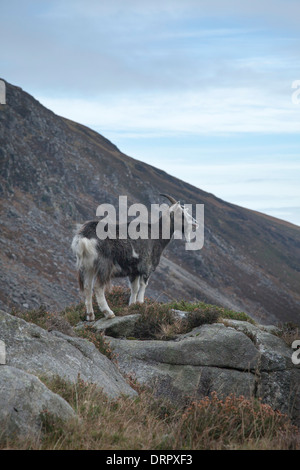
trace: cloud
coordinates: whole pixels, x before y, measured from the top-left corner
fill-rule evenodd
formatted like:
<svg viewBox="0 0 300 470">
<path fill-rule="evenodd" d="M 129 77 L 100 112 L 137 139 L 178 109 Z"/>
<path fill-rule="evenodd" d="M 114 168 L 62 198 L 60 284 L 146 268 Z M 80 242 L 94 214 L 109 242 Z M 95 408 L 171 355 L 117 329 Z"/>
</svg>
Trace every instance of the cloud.
<svg viewBox="0 0 300 470">
<path fill-rule="evenodd" d="M 263 154 L 253 163 L 243 161 L 242 156 L 239 161 L 220 164 L 208 164 L 206 156 L 202 155 L 197 159 L 191 159 L 189 155 L 186 161 L 178 162 L 154 159 L 148 162 L 165 170 L 178 178 L 217 196 L 226 201 L 280 218 L 287 220 L 300 226 L 300 189 L 299 185 L 300 167 L 300 162 L 289 156 L 283 158 L 277 155 L 269 162 Z"/>
<path fill-rule="evenodd" d="M 127 20 L 131 18 L 147 19 L 148 21 L 160 19 L 162 22 L 165 17 L 172 18 L 172 20 L 181 19 L 186 17 L 203 18 L 211 17 L 224 19 L 225 18 L 236 18 L 245 19 L 248 21 L 253 19 L 257 22 L 261 19 L 264 23 L 278 24 L 282 27 L 292 25 L 298 28 L 298 20 L 300 12 L 300 6 L 298 0 L 287 0 L 283 3 L 282 0 L 253 0 L 250 2 L 245 2 L 241 0 L 200 0 L 185 0 L 183 3 L 182 0 L 153 0 L 150 2 L 142 2 L 139 0 L 112 0 L 109 2 L 100 2 L 97 0 L 76 0 L 62 1 L 55 0 L 53 4 L 52 10 L 50 14 L 58 16 L 77 16 L 91 18 L 100 18 L 104 16 L 116 17 L 120 15 Z"/>
<path fill-rule="evenodd" d="M 254 81 L 264 87 L 285 80 L 288 72 L 290 81 L 297 79 L 297 60 L 299 47 L 299 33 L 291 34 L 294 17 L 299 8 L 296 3 L 289 1 L 282 6 L 282 2 L 254 1 L 249 7 L 248 2 L 188 0 L 184 2 L 175 0 L 160 2 L 120 1 L 102 2 L 90 0 L 54 1 L 41 2 L 30 0 L 26 2 L 12 0 L 3 4 L 1 12 L 2 21 L 0 35 L 2 47 L 0 54 L 4 77 L 35 93 L 45 91 L 49 93 L 54 90 L 74 96 L 91 96 L 97 92 L 140 92 L 178 90 L 196 90 L 224 86 L 250 86 Z M 261 14 L 267 18 L 280 17 L 282 23 L 275 33 L 261 24 Z M 289 29 L 285 28 L 283 21 L 286 16 L 291 22 Z"/>
<path fill-rule="evenodd" d="M 273 96 L 265 95 L 262 90 L 247 88 L 218 88 L 207 91 L 175 93 L 171 92 L 167 93 L 123 95 L 113 95 L 99 96 L 92 100 L 50 98 L 38 96 L 40 101 L 58 114 L 88 125 L 103 133 L 115 130 L 121 133 L 159 135 L 186 134 L 190 135 L 197 134 L 258 133 L 298 133 L 300 122 L 299 106 L 292 104 L 292 89 L 288 90 L 285 97 L 274 100 Z"/>
<path fill-rule="evenodd" d="M 56 113 L 87 125 L 110 138 L 125 152 L 170 171 L 176 171 L 177 176 L 233 202 L 243 202 L 255 208 L 261 199 L 263 207 L 278 211 L 281 207 L 278 201 L 273 209 L 271 201 L 281 199 L 294 217 L 298 206 L 293 195 L 300 196 L 296 187 L 288 178 L 283 168 L 270 179 L 271 168 L 256 167 L 256 171 L 238 164 L 246 158 L 261 163 L 261 158 L 278 153 L 277 160 L 287 162 L 289 151 L 298 157 L 295 142 L 300 126 L 300 105 L 292 104 L 292 82 L 300 79 L 298 62 L 300 39 L 298 20 L 300 15 L 300 2 L 293 0 L 254 0 L 250 2 L 231 0 L 154 0 L 146 2 L 138 0 L 112 0 L 108 2 L 96 0 L 12 0 L 1 3 L 0 53 L 1 76 L 28 91 Z M 232 154 L 236 157 L 234 166 L 223 168 L 217 165 L 222 159 L 233 164 Z M 278 136 L 281 136 L 280 147 L 274 149 Z M 277 177 L 283 185 L 279 196 Z M 194 163 L 201 154 L 201 167 Z M 299 175 L 299 169 L 295 168 L 292 172 Z M 191 161 L 186 165 L 187 154 Z M 205 164 L 213 162 L 212 168 Z"/>
</svg>

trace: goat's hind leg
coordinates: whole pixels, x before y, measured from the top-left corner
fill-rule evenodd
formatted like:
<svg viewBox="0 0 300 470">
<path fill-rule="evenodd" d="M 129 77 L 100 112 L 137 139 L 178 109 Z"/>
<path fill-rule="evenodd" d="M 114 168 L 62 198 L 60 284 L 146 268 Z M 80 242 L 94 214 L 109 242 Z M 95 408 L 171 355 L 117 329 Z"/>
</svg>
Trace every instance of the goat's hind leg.
<svg viewBox="0 0 300 470">
<path fill-rule="evenodd" d="M 95 286 L 94 288 L 97 301 L 100 311 L 104 313 L 104 314 L 107 319 L 115 317 L 115 316 L 114 312 L 110 309 L 107 303 L 105 296 L 105 285 L 102 285 L 98 279 L 96 279 Z"/>
<path fill-rule="evenodd" d="M 88 272 L 84 274 L 83 289 L 85 298 L 86 312 L 86 320 L 89 321 L 94 321 L 95 319 L 92 302 L 93 291 L 94 277 L 93 273 L 89 272 Z"/>
</svg>

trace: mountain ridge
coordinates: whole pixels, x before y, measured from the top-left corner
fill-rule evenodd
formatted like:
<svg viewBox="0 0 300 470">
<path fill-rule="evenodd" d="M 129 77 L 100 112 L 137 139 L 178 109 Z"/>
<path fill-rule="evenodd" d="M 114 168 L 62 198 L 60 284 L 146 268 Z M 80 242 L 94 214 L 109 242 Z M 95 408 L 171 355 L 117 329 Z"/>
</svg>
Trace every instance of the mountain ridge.
<svg viewBox="0 0 300 470">
<path fill-rule="evenodd" d="M 119 195 L 128 195 L 128 203 L 140 202 L 146 204 L 162 202 L 159 193 L 168 193 L 183 203 L 205 204 L 205 239 L 203 249 L 198 252 L 185 252 L 183 243 L 172 241 L 165 253 L 160 266 L 151 279 L 146 294 L 159 299 L 176 298 L 198 299 L 237 310 L 242 310 L 262 322 L 299 321 L 300 303 L 300 228 L 288 222 L 230 203 L 170 175 L 164 171 L 124 154 L 110 141 L 88 127 L 57 115 L 20 88 L 6 82 L 7 105 L 0 105 L 0 156 L 1 162 L 0 179 L 2 226 L 0 241 L 2 272 L 0 276 L 0 307 L 5 308 L 15 306 L 32 308 L 43 302 L 49 309 L 56 309 L 80 299 L 76 283 L 76 276 L 70 246 L 75 224 L 94 218 L 97 206 L 104 202 L 117 204 Z"/>
</svg>

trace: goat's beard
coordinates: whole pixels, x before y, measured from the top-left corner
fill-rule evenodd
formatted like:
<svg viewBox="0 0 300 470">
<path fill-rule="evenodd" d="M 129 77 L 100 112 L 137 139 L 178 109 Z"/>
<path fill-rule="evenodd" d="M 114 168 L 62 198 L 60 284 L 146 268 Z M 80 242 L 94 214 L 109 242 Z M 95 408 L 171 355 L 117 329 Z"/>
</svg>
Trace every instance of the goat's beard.
<svg viewBox="0 0 300 470">
<path fill-rule="evenodd" d="M 185 238 L 186 242 L 190 242 L 191 240 L 191 232 L 187 232 L 186 234 L 185 232 Z"/>
<path fill-rule="evenodd" d="M 193 237 L 192 238 L 193 231 L 191 227 L 191 229 L 185 228 L 185 230 L 183 231 L 177 230 L 174 232 L 174 236 L 176 239 L 180 239 L 186 241 L 186 242 L 190 242 Z"/>
<path fill-rule="evenodd" d="M 193 232 L 192 229 L 185 229 L 184 236 L 186 242 L 190 242 L 191 240 L 191 236 Z"/>
<path fill-rule="evenodd" d="M 189 243 L 190 242 L 196 237 L 196 232 L 194 228 L 195 227 L 191 225 L 187 225 L 189 226 L 185 227 L 184 235 L 185 241 Z M 198 223 L 197 225 L 197 229 L 199 227 Z"/>
</svg>

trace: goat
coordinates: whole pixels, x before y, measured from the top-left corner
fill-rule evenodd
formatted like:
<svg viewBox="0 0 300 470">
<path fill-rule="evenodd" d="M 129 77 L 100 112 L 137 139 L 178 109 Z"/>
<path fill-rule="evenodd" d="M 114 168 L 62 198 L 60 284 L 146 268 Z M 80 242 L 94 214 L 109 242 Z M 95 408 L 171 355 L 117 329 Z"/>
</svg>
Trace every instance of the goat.
<svg viewBox="0 0 300 470">
<path fill-rule="evenodd" d="M 198 226 L 196 222 L 180 203 L 170 196 L 162 194 L 172 203 L 158 219 L 158 239 L 151 239 L 151 224 L 147 224 L 148 239 L 123 239 L 116 237 L 116 239 L 108 238 L 102 240 L 97 237 L 97 225 L 100 220 L 92 220 L 86 222 L 78 228 L 72 242 L 72 249 L 77 259 L 77 264 L 79 287 L 85 296 L 86 314 L 87 321 L 95 321 L 92 303 L 93 290 L 94 290 L 99 308 L 106 318 L 113 318 L 115 315 L 108 305 L 105 296 L 105 289 L 113 277 L 128 277 L 131 284 L 131 292 L 129 305 L 136 302 L 144 302 L 144 294 L 151 274 L 157 268 L 163 251 L 169 243 L 178 227 L 175 223 L 175 218 L 180 216 L 180 230 L 189 242 L 189 236 L 193 229 Z M 164 222 L 169 222 L 170 232 L 167 238 L 163 237 L 162 230 Z"/>
</svg>

